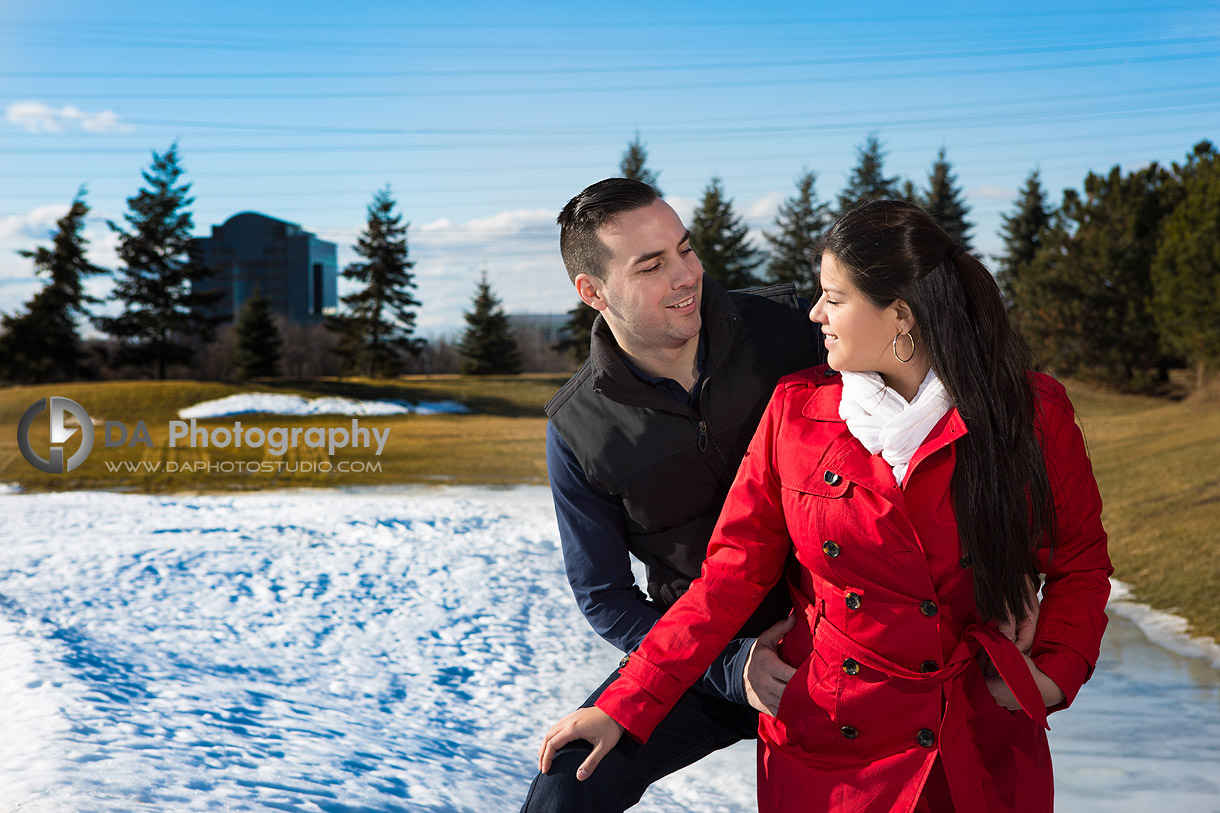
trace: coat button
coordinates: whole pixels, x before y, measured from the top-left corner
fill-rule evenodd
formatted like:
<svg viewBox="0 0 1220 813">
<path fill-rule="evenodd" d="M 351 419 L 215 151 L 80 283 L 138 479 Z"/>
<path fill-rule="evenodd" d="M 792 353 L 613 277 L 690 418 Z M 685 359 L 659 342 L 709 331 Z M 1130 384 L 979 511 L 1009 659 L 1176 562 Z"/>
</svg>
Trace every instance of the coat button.
<svg viewBox="0 0 1220 813">
<path fill-rule="evenodd" d="M 824 482 L 831 486 L 836 486 L 842 481 L 842 477 L 836 473 L 828 470 L 824 474 Z"/>
<path fill-rule="evenodd" d="M 627 666 L 629 661 L 629 655 L 624 655 L 621 659 L 619 663 L 619 668 L 623 668 Z"/>
<path fill-rule="evenodd" d="M 857 610 L 861 605 L 861 599 L 859 595 L 855 593 L 848 593 L 845 598 L 845 602 L 848 609 L 853 610 Z"/>
<path fill-rule="evenodd" d="M 834 541 L 825 541 L 823 544 L 822 549 L 825 555 L 830 558 L 836 558 L 840 555 L 841 549 Z"/>
<path fill-rule="evenodd" d="M 973 562 L 972 557 L 967 554 L 960 559 L 959 564 L 961 568 L 968 568 L 972 566 Z"/>
<path fill-rule="evenodd" d="M 842 668 L 845 673 L 849 675 L 856 675 L 860 670 L 860 664 L 851 658 L 843 660 Z"/>
<path fill-rule="evenodd" d="M 920 673 L 930 673 L 938 671 L 939 667 L 938 662 L 931 660 L 927 660 L 920 665 Z"/>
<path fill-rule="evenodd" d="M 937 604 L 930 600 L 925 600 L 920 605 L 920 611 L 924 616 L 931 617 L 937 614 L 938 610 Z"/>
<path fill-rule="evenodd" d="M 920 730 L 917 734 L 916 740 L 919 745 L 926 748 L 931 748 L 935 743 L 936 738 L 934 732 L 926 728 Z"/>
<path fill-rule="evenodd" d="M 841 726 L 841 732 L 844 737 L 850 740 L 856 739 L 859 735 L 857 729 L 851 726 Z"/>
</svg>

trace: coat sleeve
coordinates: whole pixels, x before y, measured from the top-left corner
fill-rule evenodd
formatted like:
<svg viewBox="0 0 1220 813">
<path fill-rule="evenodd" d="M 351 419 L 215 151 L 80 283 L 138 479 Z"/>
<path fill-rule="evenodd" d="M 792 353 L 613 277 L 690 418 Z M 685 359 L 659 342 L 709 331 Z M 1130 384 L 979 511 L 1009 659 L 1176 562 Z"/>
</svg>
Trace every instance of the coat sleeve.
<svg viewBox="0 0 1220 813">
<path fill-rule="evenodd" d="M 781 577 L 791 546 L 784 515 L 780 488 L 774 467 L 774 448 L 784 413 L 785 385 L 781 382 L 771 399 L 739 469 L 711 539 L 700 576 L 658 622 L 620 671 L 620 678 L 604 690 L 595 704 L 643 743 L 678 700 L 725 647 Z"/>
<path fill-rule="evenodd" d="M 1053 547 L 1048 540 L 1040 549 L 1037 559 L 1039 570 L 1045 574 L 1040 613 L 1032 656 L 1039 668 L 1063 690 L 1066 699 L 1051 711 L 1068 707 L 1092 672 L 1099 656 L 1101 639 L 1107 624 L 1105 609 L 1110 589 L 1109 578 L 1113 571 L 1107 549 L 1107 536 L 1101 522 L 1101 500 L 1081 431 L 1075 420 L 1075 411 L 1061 384 L 1041 375 L 1036 385 L 1045 462 L 1054 500 L 1056 529 Z"/>
</svg>

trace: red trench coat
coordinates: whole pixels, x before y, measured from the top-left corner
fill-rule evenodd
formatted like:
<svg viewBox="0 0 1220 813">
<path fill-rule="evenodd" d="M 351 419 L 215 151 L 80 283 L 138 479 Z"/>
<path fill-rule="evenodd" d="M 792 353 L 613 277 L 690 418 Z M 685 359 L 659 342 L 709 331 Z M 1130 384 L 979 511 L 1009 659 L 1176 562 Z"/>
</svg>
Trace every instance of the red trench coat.
<svg viewBox="0 0 1220 813">
<path fill-rule="evenodd" d="M 784 572 L 790 552 L 800 565 L 788 570 L 790 590 L 801 620 L 779 645 L 782 658 L 800 666 L 785 690 L 776 717 L 760 715 L 759 806 L 762 811 L 913 811 L 926 789 L 925 804 L 962 813 L 1053 810 L 1053 783 L 1042 699 L 1017 648 L 976 616 L 970 562 L 962 560 L 950 492 L 956 441 L 967 429 L 954 408 L 935 426 L 913 457 L 901 489 L 884 459 L 869 454 L 838 416 L 842 378 L 824 365 L 781 379 L 736 478 L 709 547 L 701 577 L 664 616 L 596 704 L 641 742 L 711 662 Z M 1036 559 L 1045 581 L 1033 655 L 1036 665 L 1061 687 L 1069 705 L 1097 662 L 1112 569 L 1100 520 L 1101 502 L 1072 405 L 1058 381 L 1031 373 L 1038 403 L 1037 424 L 1055 501 L 1058 534 L 1052 556 L 1048 539 Z M 984 647 L 1025 710 L 1011 713 L 993 701 L 975 656 Z M 937 781 L 927 783 L 939 756 Z"/>
</svg>

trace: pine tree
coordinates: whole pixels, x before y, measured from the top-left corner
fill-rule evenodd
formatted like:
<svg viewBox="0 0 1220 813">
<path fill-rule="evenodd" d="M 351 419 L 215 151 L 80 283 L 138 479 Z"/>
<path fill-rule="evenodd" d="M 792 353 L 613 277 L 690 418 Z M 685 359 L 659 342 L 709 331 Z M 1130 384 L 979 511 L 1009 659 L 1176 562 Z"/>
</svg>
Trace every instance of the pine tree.
<svg viewBox="0 0 1220 813">
<path fill-rule="evenodd" d="M 395 211 L 396 204 L 389 187 L 376 193 L 367 210 L 367 223 L 353 248 L 366 261 L 349 264 L 342 272 L 344 278 L 361 286 L 360 290 L 342 298 L 348 313 L 329 318 L 325 325 L 340 336 L 334 351 L 343 359 L 345 372 L 362 374 L 369 377 L 390 377 L 398 374 L 407 354 L 418 355 L 424 342 L 412 336 L 415 329 L 415 309 L 421 304 L 411 292 L 417 287 L 410 269 L 415 265 L 409 258 L 407 233 L 409 227 Z"/>
<path fill-rule="evenodd" d="M 628 143 L 627 147 L 622 155 L 620 163 L 620 177 L 642 182 L 652 186 L 659 196 L 663 197 L 663 193 L 658 184 L 659 172 L 646 167 L 647 153 L 645 145 L 641 143 L 639 133 L 636 132 L 634 140 Z"/>
<path fill-rule="evenodd" d="M 973 226 L 968 219 L 969 209 L 946 156 L 946 150 L 942 145 L 929 173 L 928 188 L 919 201 L 923 207 L 944 230 L 960 245 L 968 251 L 973 248 L 970 235 Z"/>
<path fill-rule="evenodd" d="M 555 350 L 568 356 L 577 364 L 582 364 L 589 354 L 593 325 L 598 313 L 582 301 L 568 312 L 568 319 L 564 326 L 563 337 L 552 346 Z M 663 195 L 657 182 L 659 173 L 647 167 L 647 151 L 637 132 L 633 141 L 629 142 L 622 155 L 619 168 L 621 177 L 646 183 L 653 187 L 659 196 Z"/>
<path fill-rule="evenodd" d="M 581 301 L 573 308 L 567 312 L 568 318 L 564 325 L 561 338 L 552 345 L 554 350 L 569 357 L 575 364 L 582 364 L 589 354 L 593 326 L 598 312 Z"/>
<path fill-rule="evenodd" d="M 837 216 L 841 216 L 857 206 L 870 200 L 895 197 L 898 193 L 898 177 L 885 177 L 883 170 L 885 153 L 877 133 L 872 133 L 866 139 L 863 145 L 857 148 L 857 165 L 852 171 L 847 185 L 839 195 Z"/>
<path fill-rule="evenodd" d="M 1155 319 L 1149 308 L 1153 293 L 1151 267 L 1163 218 L 1176 204 L 1181 192 L 1167 171 L 1155 163 L 1125 176 L 1117 165 L 1106 175 L 1088 174 L 1082 194 L 1067 189 L 1059 213 L 1045 232 L 1032 264 L 1023 269 L 1014 286 L 1019 325 L 1037 356 L 1057 373 L 1084 374 L 1114 386 L 1142 389 L 1152 382 L 1153 375 L 1164 380 L 1168 369 Z"/>
<path fill-rule="evenodd" d="M 502 374 L 515 374 L 521 371 L 520 353 L 499 300 L 493 293 L 484 270 L 472 301 L 474 310 L 463 315 L 468 325 L 459 346 L 459 351 L 465 358 L 461 365 L 462 373 L 477 375 Z"/>
<path fill-rule="evenodd" d="M 1164 344 L 1171 352 L 1182 355 L 1196 370 L 1196 387 L 1202 387 L 1208 374 L 1220 369 L 1220 156 L 1212 142 L 1204 141 L 1196 145 L 1185 165 L 1175 165 L 1174 170 L 1183 187 L 1182 199 L 1164 221 L 1159 246 L 1152 265 L 1153 311 Z"/>
<path fill-rule="evenodd" d="M 108 227 L 119 236 L 118 255 L 124 266 L 116 272 L 117 279 L 112 296 L 123 304 L 123 312 L 116 317 L 97 317 L 95 325 L 121 341 L 117 363 L 153 367 L 158 379 L 165 379 L 169 364 L 190 364 L 196 356 L 190 340 L 207 340 L 224 317 L 206 315 L 206 308 L 219 300 L 224 293 L 193 291 L 192 283 L 203 280 L 213 272 L 197 265 L 188 253 L 192 227 L 190 184 L 178 184 L 183 173 L 175 143 L 165 154 L 154 153 L 150 169 L 142 173 L 146 186 L 127 200 L 129 211 L 124 217 L 131 232 L 108 220 Z"/>
<path fill-rule="evenodd" d="M 806 170 L 796 181 L 797 192 L 780 205 L 775 225 L 775 233 L 764 232 L 764 237 L 770 246 L 767 273 L 772 282 L 793 282 L 801 294 L 808 295 L 817 290 L 818 286 L 813 270 L 814 253 L 818 242 L 828 225 L 829 217 L 828 206 L 818 200 L 815 188 L 817 174 Z"/>
<path fill-rule="evenodd" d="M 241 308 L 235 326 L 235 345 L 232 362 L 240 379 L 259 377 L 275 377 L 280 375 L 282 352 L 282 339 L 271 308 L 271 301 L 256 288 Z"/>
<path fill-rule="evenodd" d="M 752 272 L 764 262 L 764 256 L 751 245 L 748 238 L 748 228 L 742 219 L 734 212 L 731 199 L 726 198 L 719 178 L 713 177 L 705 189 L 700 205 L 692 216 L 690 243 L 705 272 L 727 289 L 740 289 L 758 285 L 761 281 Z"/>
<path fill-rule="evenodd" d="M 0 379 L 21 383 L 37 383 L 78 378 L 82 374 L 80 341 L 76 319 L 88 316 L 87 305 L 98 301 L 84 292 L 84 282 L 87 277 L 106 272 L 86 260 L 88 241 L 83 235 L 84 222 L 90 210 L 84 199 L 86 190 L 83 186 L 77 193 L 67 213 L 58 220 L 52 236 L 52 246 L 20 251 L 21 256 L 32 259 L 37 273 L 48 275 L 47 284 L 27 302 L 25 313 L 3 316 L 0 320 Z"/>
<path fill-rule="evenodd" d="M 1038 169 L 1030 174 L 1011 215 L 1003 215 L 1001 233 L 1004 244 L 1004 251 L 1000 257 L 997 280 L 1010 307 L 1015 306 L 1014 288 L 1024 269 L 1032 263 L 1040 245 L 1043 232 L 1050 224 L 1053 211 L 1048 208 Z"/>
</svg>

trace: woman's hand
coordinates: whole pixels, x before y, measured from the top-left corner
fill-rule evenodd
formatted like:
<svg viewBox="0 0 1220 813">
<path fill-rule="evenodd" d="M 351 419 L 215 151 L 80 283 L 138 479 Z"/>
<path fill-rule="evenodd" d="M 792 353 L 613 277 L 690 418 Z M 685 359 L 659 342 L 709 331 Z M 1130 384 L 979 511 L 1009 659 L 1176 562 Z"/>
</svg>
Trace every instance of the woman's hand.
<svg viewBox="0 0 1220 813">
<path fill-rule="evenodd" d="M 1011 711 L 1021 711 L 1021 706 L 1006 683 L 999 676 L 993 664 L 988 660 L 985 672 L 988 690 L 999 705 Z M 1065 695 L 1055 682 L 1038 668 L 1033 660 L 1023 652 L 1023 657 L 1040 691 L 1044 705 L 1049 708 L 1064 702 Z"/>
<path fill-rule="evenodd" d="M 617 744 L 625 729 L 604 712 L 595 707 L 580 709 L 564 717 L 548 731 L 539 750 L 539 771 L 545 774 L 550 769 L 555 753 L 567 743 L 580 739 L 588 741 L 593 747 L 592 751 L 577 771 L 577 779 L 583 781 L 592 774 L 603 757 Z"/>
<path fill-rule="evenodd" d="M 1038 595 L 1038 587 L 1035 581 L 1031 580 L 1027 584 L 1027 612 L 1024 618 L 1019 620 L 1009 618 L 998 623 L 998 629 L 1001 634 L 1015 643 L 1022 654 L 1027 655 L 1031 652 L 1040 609 L 1040 603 Z"/>
</svg>

